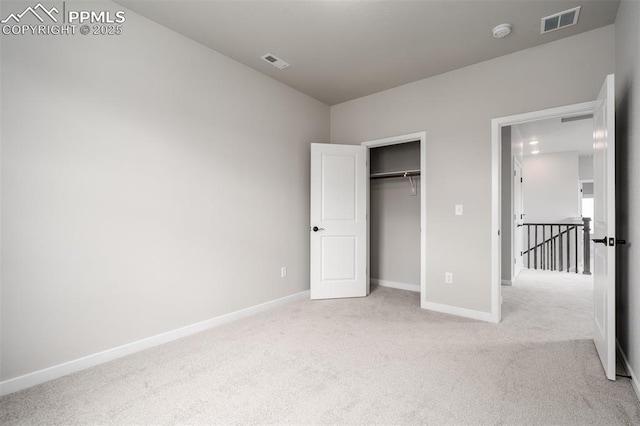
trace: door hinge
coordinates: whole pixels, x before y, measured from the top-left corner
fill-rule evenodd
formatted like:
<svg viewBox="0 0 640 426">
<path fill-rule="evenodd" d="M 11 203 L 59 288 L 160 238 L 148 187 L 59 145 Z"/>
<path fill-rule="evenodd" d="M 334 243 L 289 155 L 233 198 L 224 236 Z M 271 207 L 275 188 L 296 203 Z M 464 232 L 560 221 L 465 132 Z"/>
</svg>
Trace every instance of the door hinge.
<svg viewBox="0 0 640 426">
<path fill-rule="evenodd" d="M 522 183 L 523 183 L 523 179 L 521 176 L 520 181 Z"/>
</svg>

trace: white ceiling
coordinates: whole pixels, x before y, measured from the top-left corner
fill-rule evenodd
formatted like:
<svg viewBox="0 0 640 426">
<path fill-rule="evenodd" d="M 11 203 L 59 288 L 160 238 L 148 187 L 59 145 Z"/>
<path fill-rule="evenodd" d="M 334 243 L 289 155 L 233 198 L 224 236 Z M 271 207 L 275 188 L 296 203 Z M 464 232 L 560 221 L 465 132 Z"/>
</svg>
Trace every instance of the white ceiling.
<svg viewBox="0 0 640 426">
<path fill-rule="evenodd" d="M 496 0 L 358 1 L 288 1 L 116 0 L 117 3 L 330 105 L 339 103 L 459 68 L 614 23 L 619 0 Z M 540 18 L 582 5 L 578 25 L 540 35 Z M 513 24 L 513 33 L 505 39 L 495 40 L 490 32 L 494 26 L 504 22 Z M 292 64 L 288 69 L 279 70 L 259 58 L 269 52 Z"/>
<path fill-rule="evenodd" d="M 545 154 L 570 151 L 576 151 L 581 155 L 590 155 L 593 151 L 593 139 L 594 123 L 593 118 L 576 121 L 561 123 L 561 118 L 559 117 L 515 125 L 516 132 L 519 132 L 524 143 L 524 155 L 531 155 L 531 151 L 538 150 L 540 154 Z M 536 140 L 540 143 L 531 146 L 529 142 Z"/>
</svg>

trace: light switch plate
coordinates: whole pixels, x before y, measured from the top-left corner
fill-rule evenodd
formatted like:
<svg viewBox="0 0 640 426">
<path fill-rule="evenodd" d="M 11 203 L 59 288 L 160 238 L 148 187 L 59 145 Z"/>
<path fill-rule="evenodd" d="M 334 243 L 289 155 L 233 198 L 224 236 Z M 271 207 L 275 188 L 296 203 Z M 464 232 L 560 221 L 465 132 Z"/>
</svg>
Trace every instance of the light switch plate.
<svg viewBox="0 0 640 426">
<path fill-rule="evenodd" d="M 455 214 L 458 215 L 463 215 L 463 205 L 461 204 L 456 204 L 455 207 Z"/>
</svg>

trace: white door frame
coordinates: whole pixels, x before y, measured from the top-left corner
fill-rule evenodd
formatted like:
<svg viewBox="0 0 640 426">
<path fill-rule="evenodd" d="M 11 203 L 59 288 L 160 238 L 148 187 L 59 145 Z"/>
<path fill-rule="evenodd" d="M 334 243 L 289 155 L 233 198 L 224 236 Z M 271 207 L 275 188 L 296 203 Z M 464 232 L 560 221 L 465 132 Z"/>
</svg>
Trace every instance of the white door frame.
<svg viewBox="0 0 640 426">
<path fill-rule="evenodd" d="M 573 114 L 587 113 L 595 113 L 596 101 L 587 102 L 503 117 L 493 119 L 491 123 L 492 133 L 492 218 L 491 230 L 492 234 L 491 247 L 492 258 L 491 273 L 491 297 L 492 309 L 491 314 L 492 322 L 497 323 L 501 321 L 501 239 L 500 235 L 501 213 L 501 178 L 502 174 L 501 159 L 501 127 Z"/>
<path fill-rule="evenodd" d="M 421 179 L 420 188 L 420 198 L 421 246 L 420 260 L 421 268 L 420 279 L 421 307 L 426 309 L 426 238 L 427 234 L 426 219 L 427 206 L 426 199 L 426 158 L 426 132 L 419 132 L 363 142 L 361 144 L 369 149 L 380 147 L 418 141 L 420 142 L 420 175 Z M 367 192 L 369 192 L 370 179 L 367 179 Z M 368 209 L 366 218 L 370 218 L 370 213 Z M 370 244 L 370 238 L 368 238 L 368 244 Z"/>
</svg>

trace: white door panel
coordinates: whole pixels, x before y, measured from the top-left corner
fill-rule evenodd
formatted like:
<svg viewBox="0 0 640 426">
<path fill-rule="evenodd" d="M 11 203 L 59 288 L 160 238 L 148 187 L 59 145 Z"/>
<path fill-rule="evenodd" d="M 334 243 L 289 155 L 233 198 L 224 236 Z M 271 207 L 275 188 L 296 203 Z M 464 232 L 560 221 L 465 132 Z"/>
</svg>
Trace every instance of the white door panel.
<svg viewBox="0 0 640 426">
<path fill-rule="evenodd" d="M 515 279 L 521 271 L 523 267 L 523 225 L 523 204 L 522 181 L 522 167 L 518 162 L 514 160 L 513 200 L 514 227 L 513 230 L 513 252 L 514 262 L 513 279 Z"/>
<path fill-rule="evenodd" d="M 367 261 L 367 187 L 368 179 L 367 150 L 364 146 L 327 144 L 311 144 L 311 183 L 310 242 L 311 257 L 310 261 L 311 299 L 317 299 L 366 296 L 368 292 Z"/>
<path fill-rule="evenodd" d="M 355 280 L 357 273 L 356 269 L 357 261 L 357 238 L 352 236 L 320 236 L 321 244 L 321 281 L 350 280 Z"/>
<path fill-rule="evenodd" d="M 601 242 L 594 244 L 594 328 L 594 342 L 608 379 L 615 380 L 615 365 L 616 361 L 615 344 L 615 244 L 616 240 L 615 213 L 615 125 L 614 75 L 609 75 L 601 89 L 594 115 L 594 238 Z"/>
</svg>

